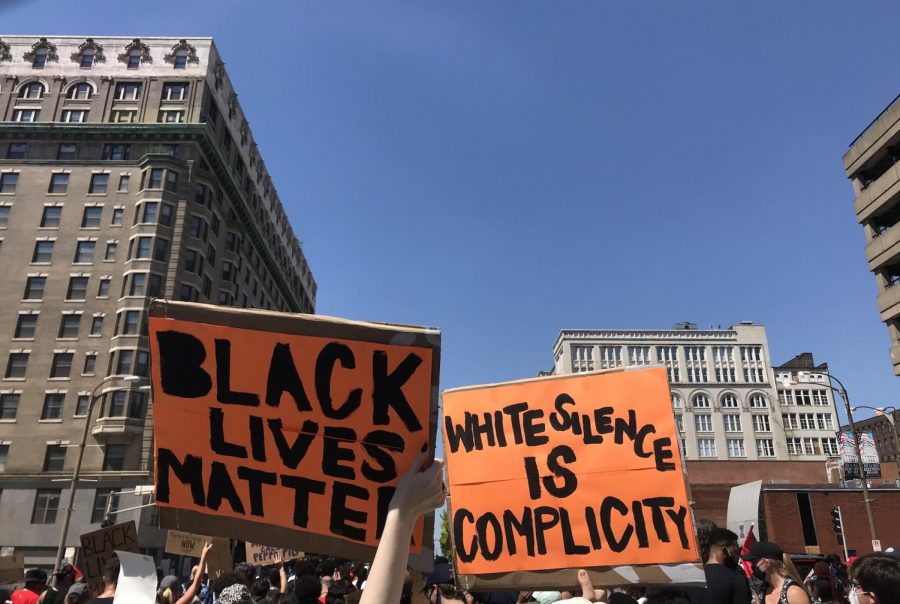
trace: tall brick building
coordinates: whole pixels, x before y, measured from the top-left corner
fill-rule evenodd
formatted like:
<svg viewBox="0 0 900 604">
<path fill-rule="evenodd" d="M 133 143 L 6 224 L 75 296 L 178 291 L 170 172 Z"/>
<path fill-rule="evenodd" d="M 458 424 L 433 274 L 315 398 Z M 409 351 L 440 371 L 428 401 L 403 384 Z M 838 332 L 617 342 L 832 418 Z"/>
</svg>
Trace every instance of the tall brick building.
<svg viewBox="0 0 900 604">
<path fill-rule="evenodd" d="M 0 517 L 4 517 L 3 553 L 24 553 L 29 565 L 52 566 L 78 441 L 86 421 L 92 428 L 83 466 L 86 480 L 78 485 L 67 546 L 76 546 L 79 532 L 98 526 L 107 507 L 124 509 L 150 497 L 115 494 L 152 484 L 152 404 L 145 391 L 148 362 L 146 307 L 152 297 L 309 313 L 315 311 L 316 283 L 259 152 L 216 47 L 210 38 L 0 37 L 0 282 L 0 372 Z M 121 514 L 116 520 L 137 519 L 142 546 L 152 551 L 160 545 L 150 509 Z M 93 393 L 98 395 L 97 413 L 88 414 Z"/>
</svg>

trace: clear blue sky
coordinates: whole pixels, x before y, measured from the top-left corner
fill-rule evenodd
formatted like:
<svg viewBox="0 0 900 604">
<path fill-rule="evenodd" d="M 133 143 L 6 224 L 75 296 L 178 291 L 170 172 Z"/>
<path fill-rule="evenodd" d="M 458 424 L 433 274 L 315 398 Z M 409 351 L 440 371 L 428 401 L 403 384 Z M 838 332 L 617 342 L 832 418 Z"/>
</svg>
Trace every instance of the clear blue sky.
<svg viewBox="0 0 900 604">
<path fill-rule="evenodd" d="M 214 37 L 319 285 L 317 312 L 359 319 L 416 323 L 444 328 L 442 387 L 530 377 L 552 365 L 551 346 L 561 328 L 666 327 L 685 319 L 704 326 L 750 320 L 766 324 L 775 363 L 810 350 L 842 379 L 858 404 L 896 404 L 898 380 L 892 374 L 886 329 L 877 318 L 875 281 L 866 268 L 863 231 L 854 220 L 852 187 L 843 175 L 841 156 L 855 136 L 900 92 L 896 52 L 900 6 L 895 2 L 721 2 L 371 1 L 90 3 L 0 0 L 0 30 L 7 34 L 162 35 Z"/>
</svg>

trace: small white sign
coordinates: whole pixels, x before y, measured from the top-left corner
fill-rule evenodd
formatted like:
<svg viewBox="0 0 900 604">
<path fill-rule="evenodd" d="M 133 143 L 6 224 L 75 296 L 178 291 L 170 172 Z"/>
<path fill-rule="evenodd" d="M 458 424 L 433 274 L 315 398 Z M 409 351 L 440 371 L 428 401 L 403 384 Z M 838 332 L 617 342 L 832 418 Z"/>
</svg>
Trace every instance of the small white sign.
<svg viewBox="0 0 900 604">
<path fill-rule="evenodd" d="M 113 604 L 155 604 L 156 598 L 157 579 L 155 562 L 153 557 L 128 552 L 116 551 L 121 565 L 118 582 Z"/>
<path fill-rule="evenodd" d="M 872 547 L 874 552 L 880 552 L 882 551 L 882 547 L 880 541 L 881 540 L 872 540 Z"/>
</svg>

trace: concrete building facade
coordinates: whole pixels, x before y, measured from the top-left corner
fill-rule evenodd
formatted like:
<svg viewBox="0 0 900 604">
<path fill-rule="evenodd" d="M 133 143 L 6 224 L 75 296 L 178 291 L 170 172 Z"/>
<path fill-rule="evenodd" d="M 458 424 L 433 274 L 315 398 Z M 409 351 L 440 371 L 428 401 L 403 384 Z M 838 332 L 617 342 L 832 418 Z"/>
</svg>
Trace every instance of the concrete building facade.
<svg viewBox="0 0 900 604">
<path fill-rule="evenodd" d="M 855 196 L 854 205 L 857 220 L 863 227 L 866 242 L 865 251 L 869 269 L 875 275 L 877 290 L 877 305 L 881 320 L 888 328 L 891 356 L 895 375 L 900 375 L 900 286 L 900 224 L 900 165 L 896 164 L 900 156 L 900 97 L 897 97 L 850 145 L 843 157 L 845 172 L 852 184 Z"/>
<path fill-rule="evenodd" d="M 666 330 L 631 329 L 562 330 L 554 346 L 554 373 L 570 373 L 648 365 L 663 365 L 668 374 L 676 423 L 682 435 L 681 444 L 687 461 L 823 461 L 837 454 L 836 430 L 838 422 L 830 390 L 826 387 L 804 385 L 789 402 L 784 394 L 780 397 L 764 327 L 746 322 L 731 327 L 702 330 L 687 322 Z M 808 425 L 807 411 L 812 414 L 813 423 Z M 802 431 L 800 413 L 804 413 Z"/>
<path fill-rule="evenodd" d="M 152 402 L 145 392 L 149 361 L 146 308 L 153 297 L 295 312 L 314 312 L 317 286 L 254 140 L 213 39 L 4 36 L 0 38 L 0 283 L 0 517 L 4 517 L 3 553 L 24 553 L 28 565 L 52 566 L 78 443 L 86 421 L 91 428 L 83 465 L 86 480 L 78 485 L 67 545 L 76 547 L 79 533 L 98 527 L 107 507 L 122 509 L 150 501 L 146 487 L 152 484 Z M 117 521 L 136 518 L 142 547 L 155 554 L 162 543 L 151 507 L 118 516 Z"/>
</svg>

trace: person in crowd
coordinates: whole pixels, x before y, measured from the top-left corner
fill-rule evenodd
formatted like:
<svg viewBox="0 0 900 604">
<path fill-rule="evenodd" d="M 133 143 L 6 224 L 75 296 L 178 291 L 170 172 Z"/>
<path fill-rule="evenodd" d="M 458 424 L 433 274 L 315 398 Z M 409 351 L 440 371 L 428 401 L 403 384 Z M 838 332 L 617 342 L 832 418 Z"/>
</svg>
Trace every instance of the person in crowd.
<svg viewBox="0 0 900 604">
<path fill-rule="evenodd" d="M 445 489 L 442 481 L 444 464 L 442 460 L 437 459 L 429 466 L 423 469 L 427 459 L 426 453 L 428 448 L 426 443 L 415 459 L 411 467 L 401 476 L 388 508 L 381 539 L 369 572 L 366 589 L 362 593 L 360 604 L 396 604 L 400 599 L 409 557 L 409 546 L 415 522 L 420 515 L 431 511 L 443 504 L 445 497 Z"/>
<path fill-rule="evenodd" d="M 65 598 L 65 604 L 85 604 L 88 602 L 90 595 L 87 584 L 79 582 L 77 583 L 73 583 L 68 589 Z"/>
<path fill-rule="evenodd" d="M 237 571 L 224 573 L 217 577 L 212 586 L 214 600 L 219 600 L 219 594 L 227 588 L 231 586 L 239 584 L 243 585 L 244 580 L 243 576 L 239 576 Z"/>
<path fill-rule="evenodd" d="M 319 604 L 322 588 L 322 583 L 313 569 L 313 574 L 304 574 L 297 576 L 294 582 L 294 594 L 298 600 L 298 604 Z"/>
<path fill-rule="evenodd" d="M 256 569 L 247 562 L 240 562 L 234 566 L 234 572 L 241 578 L 244 585 L 249 588 L 257 577 Z"/>
<path fill-rule="evenodd" d="M 15 591 L 11 594 L 10 601 L 14 604 L 37 604 L 41 596 L 47 589 L 47 574 L 43 570 L 37 569 L 30 569 L 25 572 L 23 588 Z"/>
<path fill-rule="evenodd" d="M 809 587 L 811 598 L 813 604 L 845 604 L 845 600 L 836 593 L 833 589 L 832 582 L 827 579 L 820 578 L 816 578 L 809 583 Z"/>
<path fill-rule="evenodd" d="M 263 579 L 258 579 L 253 582 L 249 589 L 254 602 L 257 603 L 263 600 L 267 595 L 272 586 L 268 579 L 262 578 Z"/>
<path fill-rule="evenodd" d="M 347 580 L 340 580 L 331 584 L 326 597 L 326 604 L 345 604 L 345 598 L 356 590 L 354 586 Z"/>
<path fill-rule="evenodd" d="M 157 601 L 161 604 L 191 604 L 200 590 L 200 586 L 202 579 L 202 572 L 193 573 L 193 578 L 191 583 L 186 590 L 183 590 L 178 578 L 173 575 L 166 576 L 159 582 Z M 212 548 L 212 543 L 206 542 L 201 551 L 200 561 L 198 567 L 205 568 L 209 553 Z"/>
<path fill-rule="evenodd" d="M 217 595 L 218 604 L 254 604 L 249 589 L 242 583 L 235 583 L 224 588 Z"/>
<path fill-rule="evenodd" d="M 705 535 L 707 556 L 704 564 L 707 587 L 685 587 L 685 593 L 693 604 L 750 604 L 751 600 L 750 587 L 744 574 L 740 572 L 739 557 L 740 548 L 736 534 L 730 530 L 716 527 L 707 531 Z"/>
<path fill-rule="evenodd" d="M 814 592 L 813 587 L 818 583 L 823 581 L 828 583 L 827 593 L 829 598 L 833 598 L 839 604 L 847 604 L 843 596 L 844 590 L 833 569 L 830 562 L 820 561 L 815 563 L 809 575 L 805 581 L 807 588 L 815 601 L 817 596 Z M 819 599 L 825 599 L 820 594 Z M 816 590 L 821 593 L 822 589 Z M 831 601 L 827 598 L 826 602 Z"/>
<path fill-rule="evenodd" d="M 58 571 L 54 573 L 55 580 L 54 585 L 42 593 L 39 600 L 40 604 L 63 604 L 70 586 L 75 583 L 76 573 L 71 564 L 63 564 Z"/>
<path fill-rule="evenodd" d="M 101 578 L 102 590 L 99 596 L 95 599 L 91 600 L 89 604 L 112 604 L 115 596 L 120 569 L 120 562 L 116 556 L 114 556 L 108 560 L 104 566 Z"/>
<path fill-rule="evenodd" d="M 700 551 L 701 560 L 705 560 L 708 558 L 709 550 L 709 542 L 708 537 L 712 530 L 719 528 L 716 524 L 710 520 L 706 519 L 702 519 L 697 522 L 696 529 L 698 547 Z"/>
<path fill-rule="evenodd" d="M 744 560 L 752 562 L 755 570 L 765 577 L 764 589 L 759 595 L 759 604 L 810 604 L 810 598 L 798 573 L 791 560 L 776 543 L 761 541 L 754 544 L 750 549 L 749 553 L 743 556 Z"/>
<path fill-rule="evenodd" d="M 859 557 L 854 562 L 851 568 L 851 586 L 850 599 L 852 603 L 867 604 L 881 604 L 894 603 L 900 601 L 900 558 L 888 554 L 874 553 Z"/>
</svg>

